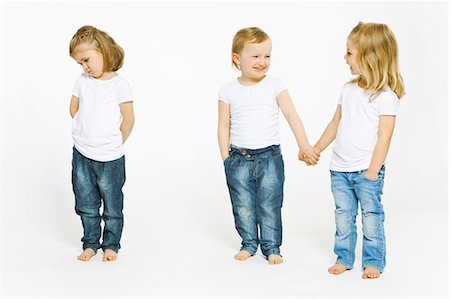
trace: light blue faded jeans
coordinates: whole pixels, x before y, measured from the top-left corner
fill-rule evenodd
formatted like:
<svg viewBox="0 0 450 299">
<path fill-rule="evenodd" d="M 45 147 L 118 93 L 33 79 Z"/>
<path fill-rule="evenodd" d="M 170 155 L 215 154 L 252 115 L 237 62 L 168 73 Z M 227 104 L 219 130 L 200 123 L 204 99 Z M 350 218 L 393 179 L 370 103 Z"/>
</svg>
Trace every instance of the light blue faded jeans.
<svg viewBox="0 0 450 299">
<path fill-rule="evenodd" d="M 97 252 L 97 249 L 102 248 L 103 250 L 110 249 L 116 252 L 121 248 L 120 243 L 123 227 L 123 197 L 122 188 L 125 182 L 125 157 L 123 156 L 119 159 L 107 162 L 99 162 L 85 157 L 73 147 L 72 172 L 72 179 L 73 189 L 75 196 L 75 211 L 80 216 L 83 228 L 83 249 L 90 248 Z M 101 230 L 100 222 L 103 218 L 104 224 L 103 237 L 102 244 L 100 244 Z M 103 212 L 100 216 L 100 208 L 103 200 Z"/>
<path fill-rule="evenodd" d="M 336 263 L 344 265 L 348 269 L 352 269 L 355 259 L 355 249 L 357 237 L 357 233 L 356 218 L 358 214 L 358 202 L 361 207 L 363 236 L 362 265 L 363 269 L 369 265 L 383 271 L 386 263 L 386 249 L 384 229 L 384 220 L 385 216 L 381 202 L 381 198 L 384 181 L 385 166 L 383 166 L 378 175 L 378 179 L 374 181 L 364 177 L 366 170 L 351 172 L 344 172 L 330 171 L 331 175 L 331 187 L 336 207 L 335 214 L 336 227 L 334 252 L 337 256 Z"/>
<path fill-rule="evenodd" d="M 280 248 L 282 241 L 282 233 L 281 210 L 283 199 L 284 171 L 284 165 L 279 145 L 274 145 L 260 149 L 248 149 L 231 147 L 230 155 L 224 162 L 226 177 L 232 204 L 233 212 L 235 223 L 235 227 L 242 239 L 241 250 L 246 250 L 253 256 L 256 252 L 259 244 L 261 247 L 261 251 L 267 257 L 271 254 L 280 254 Z"/>
</svg>

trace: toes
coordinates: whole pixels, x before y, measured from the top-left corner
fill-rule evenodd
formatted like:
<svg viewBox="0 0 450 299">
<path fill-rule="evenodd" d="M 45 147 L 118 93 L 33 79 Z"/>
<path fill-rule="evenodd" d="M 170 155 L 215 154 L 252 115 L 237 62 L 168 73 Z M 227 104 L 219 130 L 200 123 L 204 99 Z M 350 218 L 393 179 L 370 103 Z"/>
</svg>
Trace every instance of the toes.
<svg viewBox="0 0 450 299">
<path fill-rule="evenodd" d="M 251 255 L 250 253 L 244 250 L 241 251 L 234 255 L 234 257 L 236 260 L 243 261 L 249 258 Z"/>
<path fill-rule="evenodd" d="M 113 261 L 117 259 L 117 255 L 114 251 L 110 250 L 106 250 L 104 254 L 103 261 L 106 262 Z"/>
<path fill-rule="evenodd" d="M 372 268 L 374 269 L 370 268 L 371 269 L 366 268 L 362 276 L 363 279 L 372 279 L 379 278 L 381 274 L 378 269 Z"/>
<path fill-rule="evenodd" d="M 283 260 L 281 256 L 274 254 L 273 255 L 269 255 L 268 260 L 269 264 L 273 265 L 280 264 L 284 261 Z"/>
</svg>

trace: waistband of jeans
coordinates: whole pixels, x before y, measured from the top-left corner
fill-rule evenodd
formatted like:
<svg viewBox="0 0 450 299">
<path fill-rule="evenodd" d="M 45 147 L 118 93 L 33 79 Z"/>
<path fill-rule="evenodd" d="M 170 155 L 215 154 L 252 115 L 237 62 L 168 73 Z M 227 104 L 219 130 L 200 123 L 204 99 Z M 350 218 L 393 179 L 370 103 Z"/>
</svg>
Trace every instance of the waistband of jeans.
<svg viewBox="0 0 450 299">
<path fill-rule="evenodd" d="M 231 146 L 230 151 L 230 153 L 238 154 L 244 156 L 252 155 L 257 155 L 265 153 L 271 151 L 275 153 L 279 153 L 280 151 L 280 145 L 272 145 L 267 147 L 258 149 L 252 149 L 242 148 L 234 146 Z"/>
</svg>

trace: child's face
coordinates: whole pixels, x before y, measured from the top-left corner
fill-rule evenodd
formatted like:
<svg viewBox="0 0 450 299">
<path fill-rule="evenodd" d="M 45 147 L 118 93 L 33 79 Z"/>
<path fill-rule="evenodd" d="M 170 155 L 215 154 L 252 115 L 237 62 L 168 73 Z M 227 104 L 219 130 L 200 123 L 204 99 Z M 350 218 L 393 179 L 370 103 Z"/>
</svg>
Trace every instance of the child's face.
<svg viewBox="0 0 450 299">
<path fill-rule="evenodd" d="M 357 51 L 356 47 L 354 46 L 352 42 L 348 39 L 347 42 L 347 51 L 344 57 L 344 60 L 345 58 L 347 64 L 350 66 L 350 70 L 352 75 L 358 75 L 360 74 L 357 63 L 356 59 Z"/>
<path fill-rule="evenodd" d="M 82 66 L 85 73 L 95 78 L 100 78 L 103 74 L 103 56 L 100 52 L 96 50 L 96 48 L 85 44 L 81 44 L 74 49 L 72 58 L 73 57 L 76 62 Z"/>
<path fill-rule="evenodd" d="M 272 47 L 272 43 L 270 39 L 268 39 L 261 43 L 245 43 L 243 50 L 238 54 L 233 52 L 233 58 L 234 62 L 238 65 L 242 73 L 242 76 L 251 79 L 257 80 L 263 78 L 270 66 L 270 59 Z"/>
</svg>

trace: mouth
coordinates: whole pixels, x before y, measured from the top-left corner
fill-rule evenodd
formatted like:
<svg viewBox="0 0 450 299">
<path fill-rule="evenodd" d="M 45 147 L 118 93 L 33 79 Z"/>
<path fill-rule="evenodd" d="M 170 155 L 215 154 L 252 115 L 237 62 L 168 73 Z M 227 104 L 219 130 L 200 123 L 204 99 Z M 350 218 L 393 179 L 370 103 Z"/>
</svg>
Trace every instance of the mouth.
<svg viewBox="0 0 450 299">
<path fill-rule="evenodd" d="M 266 67 L 253 67 L 254 70 L 258 72 L 261 72 L 266 70 L 268 68 Z"/>
</svg>

